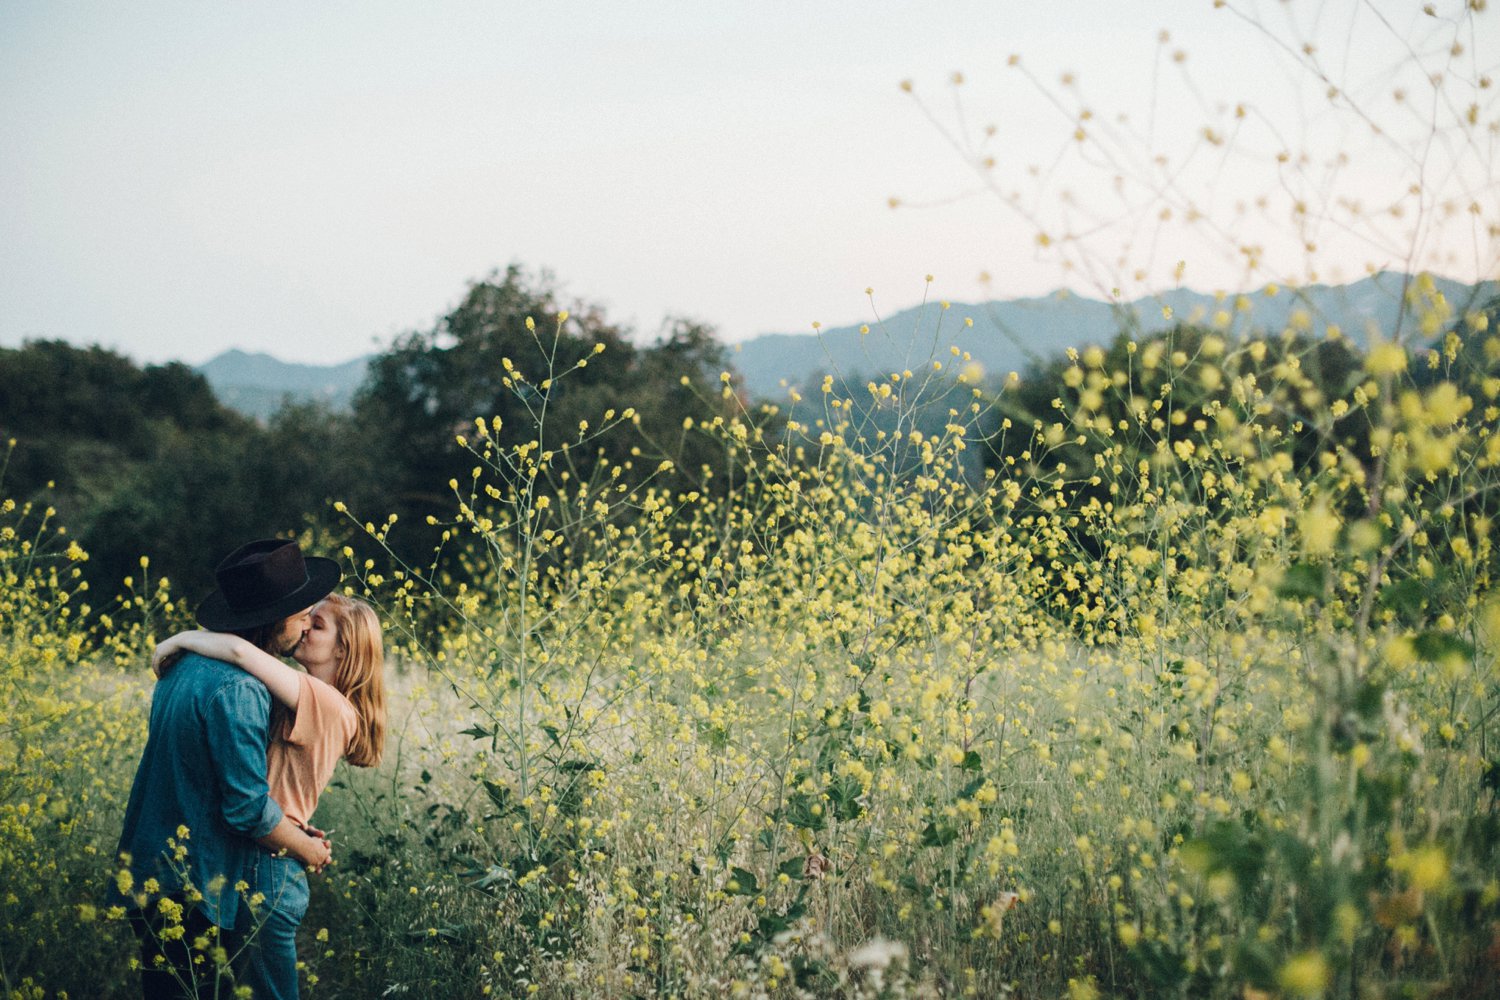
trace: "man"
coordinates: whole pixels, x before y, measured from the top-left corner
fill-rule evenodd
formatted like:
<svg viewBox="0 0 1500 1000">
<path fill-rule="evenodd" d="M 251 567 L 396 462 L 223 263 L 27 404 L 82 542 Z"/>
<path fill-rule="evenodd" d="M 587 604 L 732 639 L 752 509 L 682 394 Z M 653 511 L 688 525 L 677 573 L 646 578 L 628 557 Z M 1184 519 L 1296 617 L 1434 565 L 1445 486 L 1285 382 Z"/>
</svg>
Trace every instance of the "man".
<svg viewBox="0 0 1500 1000">
<path fill-rule="evenodd" d="M 116 885 L 141 943 L 143 996 L 149 999 L 213 996 L 220 972 L 243 953 L 255 930 L 255 912 L 271 903 L 255 899 L 268 891 L 257 882 L 262 860 L 284 850 L 315 870 L 331 860 L 327 842 L 298 828 L 269 797 L 266 776 L 271 696 L 259 681 L 227 663 L 189 653 L 160 679 L 153 694 L 147 741 L 128 801 L 119 849 L 122 865 Z M 296 544 L 274 539 L 251 542 L 233 551 L 216 569 L 217 590 L 200 604 L 195 615 L 202 628 L 234 632 L 273 655 L 288 655 L 309 629 L 312 606 L 335 588 L 341 575 L 335 561 L 304 556 Z"/>
</svg>

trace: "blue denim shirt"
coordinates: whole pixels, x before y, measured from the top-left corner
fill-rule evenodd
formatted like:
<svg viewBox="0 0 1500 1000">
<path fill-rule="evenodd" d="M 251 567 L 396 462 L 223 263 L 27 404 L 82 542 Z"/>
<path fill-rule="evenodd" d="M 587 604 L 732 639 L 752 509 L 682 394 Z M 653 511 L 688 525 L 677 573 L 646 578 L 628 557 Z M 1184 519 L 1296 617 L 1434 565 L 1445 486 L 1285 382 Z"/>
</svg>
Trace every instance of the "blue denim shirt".
<svg viewBox="0 0 1500 1000">
<path fill-rule="evenodd" d="M 233 928 L 239 916 L 240 900 L 236 882 L 254 883 L 256 861 L 264 849 L 252 840 L 271 831 L 282 820 L 282 810 L 269 796 L 266 775 L 270 704 L 270 694 L 261 682 L 227 663 L 188 653 L 157 684 L 153 694 L 148 737 L 126 809 L 119 852 L 128 855 L 136 893 L 147 878 L 156 878 L 162 893 L 178 892 L 186 880 L 203 895 L 204 915 L 221 927 Z M 174 862 L 170 839 L 187 848 L 186 859 Z M 188 839 L 177 837 L 180 825 L 188 829 Z"/>
</svg>

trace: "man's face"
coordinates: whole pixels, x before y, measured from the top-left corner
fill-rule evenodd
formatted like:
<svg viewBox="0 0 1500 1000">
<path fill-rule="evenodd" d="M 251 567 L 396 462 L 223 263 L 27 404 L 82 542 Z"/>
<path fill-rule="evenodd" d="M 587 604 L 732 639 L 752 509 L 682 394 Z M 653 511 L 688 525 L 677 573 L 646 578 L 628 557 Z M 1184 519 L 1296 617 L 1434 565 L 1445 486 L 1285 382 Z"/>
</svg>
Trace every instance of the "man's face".
<svg viewBox="0 0 1500 1000">
<path fill-rule="evenodd" d="M 309 607 L 285 619 L 275 637 L 274 644 L 277 654 L 283 656 L 291 655 L 310 627 L 313 607 Z"/>
</svg>

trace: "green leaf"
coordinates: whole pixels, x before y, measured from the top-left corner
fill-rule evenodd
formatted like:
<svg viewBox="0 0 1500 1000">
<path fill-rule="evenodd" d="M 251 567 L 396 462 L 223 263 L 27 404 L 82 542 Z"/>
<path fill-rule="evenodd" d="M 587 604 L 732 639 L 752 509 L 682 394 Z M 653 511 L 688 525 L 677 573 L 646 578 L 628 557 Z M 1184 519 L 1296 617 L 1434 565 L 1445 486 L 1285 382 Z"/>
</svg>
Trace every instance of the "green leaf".
<svg viewBox="0 0 1500 1000">
<path fill-rule="evenodd" d="M 1265 845 L 1240 824 L 1230 821 L 1221 821 L 1213 824 L 1199 837 L 1188 842 L 1184 847 L 1183 860 L 1192 868 L 1205 875 L 1223 872 L 1231 873 L 1242 892 L 1254 885 L 1264 868 L 1266 857 Z"/>
<path fill-rule="evenodd" d="M 1360 770 L 1356 777 L 1356 787 L 1358 798 L 1365 812 L 1368 822 L 1383 824 L 1388 823 L 1394 814 L 1405 786 L 1404 777 L 1400 772 L 1394 774 L 1389 771 L 1377 771 L 1371 776 Z"/>
<path fill-rule="evenodd" d="M 706 721 L 700 721 L 696 727 L 699 734 L 713 751 L 720 752 L 726 749 L 729 744 L 729 734 L 727 728 L 721 723 L 713 723 Z"/>
<path fill-rule="evenodd" d="M 973 779 L 960 790 L 957 797 L 960 799 L 972 799 L 977 793 L 986 784 L 987 779 L 982 775 Z"/>
<path fill-rule="evenodd" d="M 725 891 L 734 894 L 749 896 L 757 896 L 760 892 L 757 877 L 752 873 L 740 867 L 736 866 L 731 868 L 731 882 L 735 884 L 736 888 L 729 888 L 727 882 Z"/>
<path fill-rule="evenodd" d="M 810 795 L 798 792 L 788 798 L 786 810 L 786 821 L 794 826 L 814 831 L 821 831 L 825 826 L 825 818 L 820 811 L 814 812 L 815 803 Z"/>
<path fill-rule="evenodd" d="M 1413 639 L 1414 650 L 1421 659 L 1431 662 L 1441 662 L 1453 657 L 1467 660 L 1474 656 L 1475 649 L 1472 644 L 1451 633 L 1438 631 L 1427 631 L 1417 634 Z"/>
<path fill-rule="evenodd" d="M 476 739 L 490 738 L 494 736 L 494 730 L 490 729 L 486 729 L 476 724 L 468 728 L 460 731 L 458 735 L 465 735 L 470 736 Z"/>
<path fill-rule="evenodd" d="M 1297 563 L 1287 568 L 1277 588 L 1277 596 L 1286 599 L 1322 599 L 1325 589 L 1324 583 L 1325 575 L 1321 567 L 1306 563 Z"/>
<path fill-rule="evenodd" d="M 1235 966 L 1249 983 L 1260 989 L 1271 989 L 1275 987 L 1278 964 L 1275 953 L 1268 943 L 1247 938 L 1238 943 L 1234 957 Z"/>
<path fill-rule="evenodd" d="M 816 994 L 829 995 L 838 981 L 837 975 L 827 963 L 818 958 L 808 958 L 798 955 L 793 958 L 792 965 L 795 981 L 799 988 L 812 991 Z"/>
<path fill-rule="evenodd" d="M 978 751 L 970 750 L 965 753 L 961 766 L 962 769 L 967 771 L 978 772 L 982 770 L 982 759 Z"/>
<path fill-rule="evenodd" d="M 864 812 L 864 807 L 860 799 L 863 794 L 863 787 L 858 780 L 846 775 L 834 781 L 829 787 L 828 792 L 834 817 L 842 821 L 856 818 Z"/>
<path fill-rule="evenodd" d="M 483 783 L 489 798 L 499 811 L 499 816 L 505 816 L 514 813 L 524 813 L 524 807 L 512 800 L 512 793 L 509 787 L 485 779 Z"/>
<path fill-rule="evenodd" d="M 1377 603 L 1380 607 L 1393 611 L 1405 621 L 1414 622 L 1421 616 L 1427 591 L 1427 587 L 1424 581 L 1414 578 L 1408 578 L 1383 588 L 1377 598 Z"/>
<path fill-rule="evenodd" d="M 1383 709 L 1386 686 L 1382 680 L 1370 678 L 1364 681 L 1355 694 L 1354 707 L 1359 716 L 1366 720 L 1373 720 L 1380 716 Z"/>
<path fill-rule="evenodd" d="M 948 824 L 940 824 L 934 822 L 928 824 L 923 832 L 921 842 L 922 846 L 931 847 L 942 847 L 954 841 L 958 835 L 958 829 Z"/>
<path fill-rule="evenodd" d="M 492 866 L 478 877 L 469 883 L 473 888 L 485 889 L 498 884 L 512 884 L 515 880 L 514 871 L 500 866 Z"/>
<path fill-rule="evenodd" d="M 1163 993 L 1175 993 L 1188 976 L 1188 967 L 1184 957 L 1157 940 L 1142 940 L 1135 949 L 1127 953 L 1133 964 L 1140 968 L 1145 979 Z"/>
</svg>

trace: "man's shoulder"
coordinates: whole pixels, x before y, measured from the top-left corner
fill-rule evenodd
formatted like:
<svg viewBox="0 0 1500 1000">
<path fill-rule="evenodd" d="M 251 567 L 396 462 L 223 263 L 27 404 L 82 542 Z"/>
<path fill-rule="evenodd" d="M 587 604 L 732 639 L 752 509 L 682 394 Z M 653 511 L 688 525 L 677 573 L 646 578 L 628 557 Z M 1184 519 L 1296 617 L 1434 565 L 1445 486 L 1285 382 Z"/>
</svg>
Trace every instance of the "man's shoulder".
<svg viewBox="0 0 1500 1000">
<path fill-rule="evenodd" d="M 209 690 L 217 690 L 227 687 L 265 688 L 259 680 L 228 662 L 188 651 L 169 670 L 169 675 L 176 674 L 181 678 L 181 682 Z"/>
<path fill-rule="evenodd" d="M 267 688 L 252 676 L 223 661 L 188 653 L 171 667 L 158 683 L 153 696 L 153 726 L 159 718 L 162 725 L 181 725 L 191 719 L 217 721 L 233 718 L 258 719 L 262 725 L 269 718 L 270 700 Z"/>
</svg>

